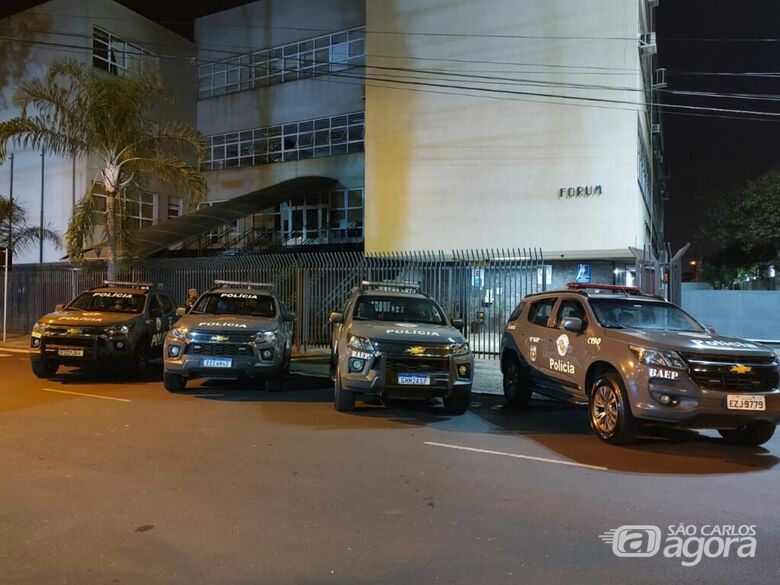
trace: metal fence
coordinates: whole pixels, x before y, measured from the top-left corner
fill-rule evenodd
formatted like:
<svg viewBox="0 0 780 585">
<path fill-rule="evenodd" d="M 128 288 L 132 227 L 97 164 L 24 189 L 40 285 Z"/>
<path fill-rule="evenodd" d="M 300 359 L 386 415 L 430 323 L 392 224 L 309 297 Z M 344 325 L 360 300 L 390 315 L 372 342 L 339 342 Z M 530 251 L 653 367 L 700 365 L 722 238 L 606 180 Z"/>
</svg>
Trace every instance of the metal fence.
<svg viewBox="0 0 780 585">
<path fill-rule="evenodd" d="M 536 249 L 505 250 L 454 251 L 448 254 L 437 252 L 414 252 L 368 255 L 361 252 L 291 253 L 219 257 L 149 259 L 123 275 L 121 279 L 159 283 L 183 303 L 188 288 L 204 291 L 217 279 L 272 282 L 286 308 L 297 313 L 295 344 L 303 350 L 329 344 L 329 312 L 342 309 L 351 289 L 364 280 L 391 280 L 416 281 L 439 302 L 449 315 L 465 320 L 465 332 L 474 351 L 481 356 L 497 356 L 501 332 L 508 316 L 524 295 L 545 289 L 542 252 Z M 102 283 L 105 278 L 105 266 L 96 265 L 86 273 L 67 264 L 19 265 L 9 275 L 8 332 L 27 333 L 40 316 L 53 310 L 56 304 L 70 300 L 82 290 Z"/>
</svg>

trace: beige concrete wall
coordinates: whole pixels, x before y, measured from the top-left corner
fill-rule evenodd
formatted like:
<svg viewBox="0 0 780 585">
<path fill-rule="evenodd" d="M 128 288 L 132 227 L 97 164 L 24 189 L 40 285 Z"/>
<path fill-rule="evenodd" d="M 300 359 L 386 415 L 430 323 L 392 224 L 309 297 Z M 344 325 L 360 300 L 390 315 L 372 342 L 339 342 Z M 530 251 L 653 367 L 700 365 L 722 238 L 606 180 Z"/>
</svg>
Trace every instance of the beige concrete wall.
<svg viewBox="0 0 780 585">
<path fill-rule="evenodd" d="M 366 91 L 366 247 L 368 251 L 540 246 L 550 258 L 626 257 L 628 247 L 644 244 L 644 213 L 637 181 L 637 110 L 630 105 L 575 102 L 564 98 L 479 92 L 443 87 L 406 86 L 370 81 Z M 637 51 L 638 3 L 632 0 L 390 0 L 367 0 L 368 65 L 456 72 L 531 81 L 497 82 L 450 77 L 441 73 L 395 73 L 408 79 L 412 74 L 431 83 L 624 101 L 639 101 L 640 80 Z M 602 195 L 585 198 L 558 197 L 561 187 L 601 185 Z M 538 87 L 532 81 L 605 85 L 626 88 L 621 90 Z"/>
</svg>

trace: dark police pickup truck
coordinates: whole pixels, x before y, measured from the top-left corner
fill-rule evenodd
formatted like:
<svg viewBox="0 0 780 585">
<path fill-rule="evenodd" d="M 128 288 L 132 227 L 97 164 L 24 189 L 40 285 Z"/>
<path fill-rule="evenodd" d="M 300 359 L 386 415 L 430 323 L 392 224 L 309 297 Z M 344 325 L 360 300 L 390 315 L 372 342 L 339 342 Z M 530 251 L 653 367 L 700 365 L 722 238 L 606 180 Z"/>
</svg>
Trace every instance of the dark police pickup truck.
<svg viewBox="0 0 780 585">
<path fill-rule="evenodd" d="M 103 286 L 90 288 L 65 305 L 58 305 L 55 311 L 44 316 L 34 325 L 31 335 L 31 364 L 33 372 L 37 377 L 43 378 L 55 375 L 60 365 L 90 368 L 120 366 L 125 374 L 138 375 L 145 369 L 150 357 L 160 357 L 166 332 L 176 320 L 175 307 L 169 294 L 148 283 L 105 281 Z"/>
</svg>

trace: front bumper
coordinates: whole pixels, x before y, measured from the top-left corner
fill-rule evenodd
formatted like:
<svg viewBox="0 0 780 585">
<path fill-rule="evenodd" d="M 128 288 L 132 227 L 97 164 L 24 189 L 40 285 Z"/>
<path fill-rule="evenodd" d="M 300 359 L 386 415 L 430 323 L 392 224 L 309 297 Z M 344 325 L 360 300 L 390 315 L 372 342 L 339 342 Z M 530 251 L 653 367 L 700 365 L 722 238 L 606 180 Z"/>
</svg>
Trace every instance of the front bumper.
<svg viewBox="0 0 780 585">
<path fill-rule="evenodd" d="M 71 366 L 101 366 L 127 362 L 133 357 L 133 350 L 132 341 L 125 335 L 106 336 L 94 335 L 49 336 L 45 334 L 39 337 L 33 336 L 30 341 L 30 361 Z"/>
<path fill-rule="evenodd" d="M 339 368 L 342 388 L 347 391 L 362 395 L 364 399 L 395 400 L 425 400 L 431 398 L 450 398 L 456 390 L 469 392 L 472 388 L 474 367 L 473 355 L 469 353 L 464 355 L 432 358 L 414 358 L 378 353 L 365 360 L 365 365 L 361 371 L 350 371 L 351 354 L 340 359 Z M 429 384 L 399 384 L 399 375 L 418 375 L 428 379 Z M 465 366 L 467 374 L 463 375 L 458 371 Z"/>
<path fill-rule="evenodd" d="M 215 379 L 234 379 L 249 376 L 280 373 L 284 365 L 284 346 L 280 344 L 225 344 L 221 347 L 207 353 L 193 353 L 192 343 L 168 337 L 165 342 L 163 351 L 164 359 L 164 372 L 181 375 L 186 378 L 194 378 L 203 377 Z M 230 367 L 215 367 L 207 360 L 226 360 L 230 360 Z"/>
<path fill-rule="evenodd" d="M 677 380 L 668 380 L 643 376 L 630 380 L 627 386 L 632 414 L 643 420 L 671 423 L 694 428 L 721 428 L 738 427 L 758 421 L 766 421 L 776 424 L 780 421 L 780 389 L 776 388 L 768 391 L 722 390 L 713 390 L 700 387 L 687 374 L 681 373 Z M 764 397 L 766 409 L 762 411 L 733 410 L 727 407 L 727 397 L 735 395 L 758 395 Z M 660 403 L 659 397 L 664 394 L 672 396 L 677 404 L 668 406 Z"/>
</svg>

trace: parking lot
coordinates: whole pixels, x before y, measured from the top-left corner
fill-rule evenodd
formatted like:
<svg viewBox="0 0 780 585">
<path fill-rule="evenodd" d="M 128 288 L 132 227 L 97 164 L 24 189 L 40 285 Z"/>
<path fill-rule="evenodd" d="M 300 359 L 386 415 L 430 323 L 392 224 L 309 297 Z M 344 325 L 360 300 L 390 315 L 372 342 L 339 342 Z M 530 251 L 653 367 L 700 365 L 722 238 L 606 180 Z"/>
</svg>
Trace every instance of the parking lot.
<svg viewBox="0 0 780 585">
<path fill-rule="evenodd" d="M 631 447 L 609 447 L 591 434 L 583 409 L 548 401 L 534 400 L 530 409 L 508 410 L 497 396 L 475 394 L 469 413 L 461 417 L 445 417 L 439 407 L 423 405 L 404 410 L 359 404 L 354 414 L 334 411 L 326 361 L 318 357 L 297 359 L 281 393 L 270 393 L 239 384 L 197 382 L 187 392 L 175 394 L 163 390 L 159 364 L 140 382 L 88 376 L 64 367 L 54 380 L 33 378 L 26 354 L 0 349 L 0 581 L 5 584 L 92 583 L 368 584 L 373 583 L 770 583 L 778 577 L 776 548 L 780 543 L 779 436 L 760 449 L 726 446 L 715 434 L 652 428 Z M 692 566 L 683 566 L 680 558 L 619 558 L 599 535 L 624 525 L 676 526 L 681 525 L 755 525 L 757 547 L 754 557 L 702 558 Z"/>
</svg>

